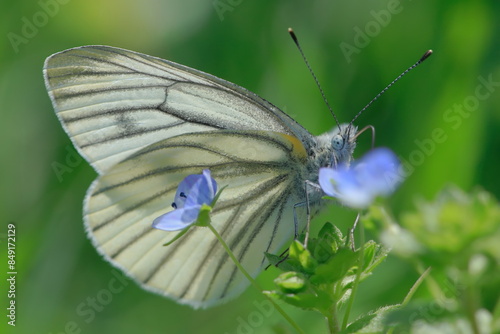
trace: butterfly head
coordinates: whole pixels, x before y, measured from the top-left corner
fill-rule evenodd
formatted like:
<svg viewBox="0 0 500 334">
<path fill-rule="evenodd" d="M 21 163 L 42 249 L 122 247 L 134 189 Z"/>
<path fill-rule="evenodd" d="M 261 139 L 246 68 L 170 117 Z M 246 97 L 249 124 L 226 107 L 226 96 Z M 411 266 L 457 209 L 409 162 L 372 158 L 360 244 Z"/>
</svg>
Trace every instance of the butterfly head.
<svg viewBox="0 0 500 334">
<path fill-rule="evenodd" d="M 340 164 L 349 164 L 355 147 L 356 147 L 355 136 L 357 129 L 356 127 L 352 126 L 352 124 L 342 124 L 338 127 L 337 127 L 332 131 L 327 134 L 330 136 L 330 145 L 331 149 L 329 165 L 328 167 L 335 167 Z"/>
<path fill-rule="evenodd" d="M 332 130 L 317 137 L 316 138 L 316 143 L 312 150 L 313 159 L 311 159 L 311 170 L 316 170 L 322 167 L 335 167 L 341 164 L 349 164 L 352 158 L 353 152 L 356 146 L 355 136 L 357 131 L 356 127 L 349 124 L 341 124 Z"/>
</svg>

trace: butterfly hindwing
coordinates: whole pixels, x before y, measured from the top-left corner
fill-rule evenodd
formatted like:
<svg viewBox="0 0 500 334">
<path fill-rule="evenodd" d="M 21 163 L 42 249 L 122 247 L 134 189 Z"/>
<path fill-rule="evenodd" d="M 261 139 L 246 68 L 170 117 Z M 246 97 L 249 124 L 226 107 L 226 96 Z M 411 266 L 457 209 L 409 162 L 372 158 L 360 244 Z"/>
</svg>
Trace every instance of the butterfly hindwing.
<svg viewBox="0 0 500 334">
<path fill-rule="evenodd" d="M 207 307 L 224 301 L 239 294 L 248 284 L 208 229 L 196 227 L 191 229 L 185 236 L 166 247 L 162 245 L 172 239 L 177 233 L 151 229 L 152 220 L 171 209 L 170 205 L 178 184 L 186 175 L 200 173 L 202 169 L 209 168 L 220 187 L 226 186 L 211 216 L 214 225 L 246 269 L 255 277 L 265 264 L 264 252 L 276 253 L 294 234 L 292 206 L 305 196 L 301 193 L 306 157 L 305 149 L 297 138 L 278 133 L 259 131 L 233 131 L 225 130 L 180 135 L 152 144 L 135 153 L 114 166 L 96 180 L 87 195 L 85 203 L 85 224 L 90 237 L 98 250 L 112 263 L 122 269 L 146 288 L 196 307 Z"/>
</svg>

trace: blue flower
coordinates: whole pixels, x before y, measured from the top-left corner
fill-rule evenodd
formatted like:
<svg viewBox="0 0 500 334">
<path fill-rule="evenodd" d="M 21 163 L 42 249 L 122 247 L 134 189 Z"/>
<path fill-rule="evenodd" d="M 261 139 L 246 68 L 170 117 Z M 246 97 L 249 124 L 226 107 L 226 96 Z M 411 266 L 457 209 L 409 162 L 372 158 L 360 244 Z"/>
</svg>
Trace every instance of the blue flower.
<svg viewBox="0 0 500 334">
<path fill-rule="evenodd" d="M 354 162 L 350 167 L 341 164 L 337 169 L 329 168 L 321 168 L 319 172 L 319 183 L 323 191 L 328 195 L 334 197 L 347 206 L 359 209 L 368 207 L 374 200 L 377 196 L 386 196 L 392 193 L 402 180 L 402 176 L 398 171 L 400 164 L 394 153 L 388 149 L 384 148 L 378 148 L 369 152 L 359 160 Z"/>
<path fill-rule="evenodd" d="M 172 206 L 174 210 L 160 216 L 153 221 L 153 227 L 159 229 L 167 231 L 174 231 L 181 230 L 191 225 L 197 221 L 201 209 L 203 205 L 211 205 L 217 192 L 217 182 L 211 177 L 210 172 L 207 168 L 202 174 L 196 174 L 187 176 L 179 185 Z"/>
</svg>

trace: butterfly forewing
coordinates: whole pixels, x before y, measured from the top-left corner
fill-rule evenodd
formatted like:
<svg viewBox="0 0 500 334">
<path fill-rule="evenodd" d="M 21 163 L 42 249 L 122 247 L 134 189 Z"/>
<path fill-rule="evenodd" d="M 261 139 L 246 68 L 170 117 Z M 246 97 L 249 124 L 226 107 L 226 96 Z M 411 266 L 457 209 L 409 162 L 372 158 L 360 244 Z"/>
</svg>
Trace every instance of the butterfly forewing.
<svg viewBox="0 0 500 334">
<path fill-rule="evenodd" d="M 181 134 L 221 129 L 273 131 L 295 136 L 308 146 L 311 135 L 302 127 L 271 104 L 243 88 L 205 73 L 172 62 L 126 50 L 104 46 L 87 46 L 64 51 L 47 58 L 44 69 L 46 84 L 57 114 L 65 129 L 80 152 L 101 174 L 131 154 L 155 142 Z"/>
</svg>

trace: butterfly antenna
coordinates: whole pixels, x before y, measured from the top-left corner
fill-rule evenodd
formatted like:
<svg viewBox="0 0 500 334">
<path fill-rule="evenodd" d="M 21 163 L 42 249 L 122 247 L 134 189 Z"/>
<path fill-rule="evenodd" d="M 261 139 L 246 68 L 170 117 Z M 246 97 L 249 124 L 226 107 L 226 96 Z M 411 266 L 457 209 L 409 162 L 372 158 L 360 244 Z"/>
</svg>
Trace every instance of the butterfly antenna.
<svg viewBox="0 0 500 334">
<path fill-rule="evenodd" d="M 336 116 L 328 102 L 325 95 L 323 90 L 320 84 L 309 63 L 300 45 L 297 37 L 294 32 L 292 28 L 288 28 L 288 31 L 293 40 L 297 47 L 307 67 L 315 81 L 316 84 L 329 110 L 333 116 L 340 130 L 340 124 Z"/>
<path fill-rule="evenodd" d="M 431 55 L 432 55 L 433 51 L 431 50 L 427 50 L 424 54 L 417 62 L 408 68 L 396 78 L 388 85 L 378 94 L 360 111 L 358 113 L 352 120 L 350 123 L 350 127 L 353 123 L 363 112 L 365 110 L 384 93 L 395 83 L 410 71 L 419 65 Z"/>
</svg>

